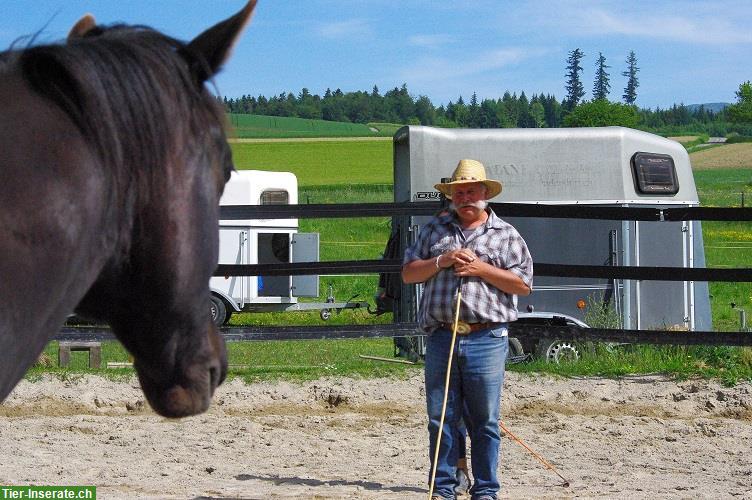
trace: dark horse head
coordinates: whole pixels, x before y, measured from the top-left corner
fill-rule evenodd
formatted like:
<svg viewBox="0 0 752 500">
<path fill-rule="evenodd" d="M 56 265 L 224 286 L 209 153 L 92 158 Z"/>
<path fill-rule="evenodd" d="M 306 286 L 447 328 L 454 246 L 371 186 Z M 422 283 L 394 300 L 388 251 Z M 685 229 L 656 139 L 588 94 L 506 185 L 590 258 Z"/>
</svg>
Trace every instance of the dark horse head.
<svg viewBox="0 0 752 500">
<path fill-rule="evenodd" d="M 225 136 L 223 111 L 204 84 L 218 71 L 256 6 L 253 0 L 236 15 L 212 27 L 187 44 L 145 27 L 99 26 L 87 15 L 73 28 L 66 42 L 0 53 L 0 333 L 0 401 L 5 398 L 72 311 L 108 322 L 119 339 L 131 353 L 142 387 L 152 407 L 163 416 L 178 417 L 203 412 L 227 372 L 224 342 L 210 319 L 208 281 L 218 261 L 218 201 L 232 169 L 231 154 Z"/>
</svg>

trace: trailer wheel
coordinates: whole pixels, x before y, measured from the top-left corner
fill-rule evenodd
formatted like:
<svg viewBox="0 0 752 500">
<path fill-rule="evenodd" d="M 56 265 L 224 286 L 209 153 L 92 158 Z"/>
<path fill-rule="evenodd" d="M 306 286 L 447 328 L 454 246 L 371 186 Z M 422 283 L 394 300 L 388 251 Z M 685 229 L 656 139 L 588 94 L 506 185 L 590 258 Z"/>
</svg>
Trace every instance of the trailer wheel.
<svg viewBox="0 0 752 500">
<path fill-rule="evenodd" d="M 226 323 L 227 320 L 229 320 L 229 316 L 227 313 L 227 309 L 222 299 L 214 295 L 211 296 L 210 310 L 211 318 L 214 324 L 219 327 Z"/>
<path fill-rule="evenodd" d="M 320 318 L 324 321 L 328 321 L 331 317 L 332 314 L 331 309 L 321 309 L 320 312 Z"/>
<path fill-rule="evenodd" d="M 509 351 L 509 356 L 520 356 L 524 355 L 524 351 L 521 342 L 517 338 L 513 337 L 508 337 Z"/>
<path fill-rule="evenodd" d="M 538 342 L 537 354 L 547 362 L 554 363 L 558 363 L 572 361 L 576 361 L 580 359 L 582 352 L 581 346 L 576 343 L 568 341 L 557 340 L 549 341 L 544 339 Z"/>
<path fill-rule="evenodd" d="M 507 362 L 511 364 L 512 363 L 517 363 L 525 360 L 529 357 L 525 353 L 522 344 L 518 338 L 512 337 L 508 337 L 508 351 Z"/>
</svg>

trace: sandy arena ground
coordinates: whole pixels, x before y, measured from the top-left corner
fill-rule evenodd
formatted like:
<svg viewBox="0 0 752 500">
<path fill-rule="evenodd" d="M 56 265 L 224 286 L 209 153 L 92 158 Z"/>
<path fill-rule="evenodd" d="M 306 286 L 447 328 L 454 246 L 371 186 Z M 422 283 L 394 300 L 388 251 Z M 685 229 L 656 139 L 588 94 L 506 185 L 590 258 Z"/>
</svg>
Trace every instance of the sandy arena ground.
<svg viewBox="0 0 752 500">
<path fill-rule="evenodd" d="M 92 376 L 68 382 L 49 377 L 35 383 L 23 381 L 0 407 L 0 484 L 97 485 L 98 498 L 155 498 L 340 499 L 344 498 L 425 499 L 428 462 L 421 376 L 402 381 L 330 379 L 305 384 L 269 383 L 246 385 L 237 380 L 222 385 L 208 414 L 179 421 L 162 419 L 147 408 L 137 382 L 115 382 Z M 508 438 L 502 442 L 502 498 L 752 498 L 752 384 L 746 382 L 730 389 L 704 380 L 676 382 L 657 376 L 610 380 L 595 378 L 557 379 L 508 373 L 503 408 L 505 425 L 558 469 L 572 484 L 563 488 L 558 477 Z"/>
</svg>

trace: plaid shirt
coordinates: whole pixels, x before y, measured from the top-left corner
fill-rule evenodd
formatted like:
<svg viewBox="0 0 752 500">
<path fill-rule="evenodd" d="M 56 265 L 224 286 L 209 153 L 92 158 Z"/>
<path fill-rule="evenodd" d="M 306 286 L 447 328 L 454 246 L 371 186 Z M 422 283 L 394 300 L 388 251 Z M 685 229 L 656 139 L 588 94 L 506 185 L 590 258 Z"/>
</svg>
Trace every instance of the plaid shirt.
<svg viewBox="0 0 752 500">
<path fill-rule="evenodd" d="M 433 259 L 438 255 L 461 248 L 469 248 L 483 261 L 513 273 L 532 289 L 533 271 L 532 259 L 525 242 L 514 227 L 497 217 L 493 211 L 488 209 L 489 219 L 465 239 L 455 213 L 440 215 L 421 228 L 417 241 L 407 249 L 403 261 L 403 265 L 415 260 Z M 509 322 L 518 319 L 514 296 L 503 291 L 477 277 L 464 277 L 460 320 L 470 323 L 485 322 Z M 452 267 L 442 270 L 425 282 L 419 312 L 419 324 L 422 330 L 429 333 L 438 328 L 441 323 L 453 323 L 456 307 L 455 296 L 461 278 L 454 276 L 454 271 Z"/>
</svg>

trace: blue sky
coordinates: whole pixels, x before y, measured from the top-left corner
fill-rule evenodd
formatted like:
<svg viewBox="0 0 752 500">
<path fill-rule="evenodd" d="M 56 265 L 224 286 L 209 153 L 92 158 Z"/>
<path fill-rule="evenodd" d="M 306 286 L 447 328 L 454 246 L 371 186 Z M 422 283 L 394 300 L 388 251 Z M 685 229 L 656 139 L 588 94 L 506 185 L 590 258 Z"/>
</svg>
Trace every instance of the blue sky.
<svg viewBox="0 0 752 500">
<path fill-rule="evenodd" d="M 505 91 L 554 94 L 560 101 L 564 96 L 566 57 L 576 47 L 585 52 L 583 80 L 589 99 L 599 51 L 611 67 L 611 100 L 620 100 L 626 80 L 621 76 L 629 50 L 635 50 L 640 70 L 637 104 L 643 107 L 668 107 L 675 103 L 734 102 L 739 83 L 752 79 L 752 0 L 680 1 L 630 1 L 550 0 L 546 1 L 426 0 L 260 0 L 255 17 L 217 81 L 219 93 L 231 98 L 245 94 L 269 96 L 291 91 L 296 94 L 305 86 L 312 93 L 324 94 L 326 88 L 370 91 L 375 83 L 382 93 L 406 83 L 412 96 L 426 95 L 437 105 L 456 100 L 461 94 L 467 101 L 474 91 L 481 98 L 500 98 Z M 82 13 L 91 12 L 101 24 L 120 22 L 150 25 L 180 39 L 188 39 L 243 7 L 243 0 L 130 0 L 126 1 L 84 0 L 4 0 L 0 20 L 0 47 L 6 48 L 19 37 L 41 31 L 38 40 L 45 43 L 61 40 Z"/>
</svg>

